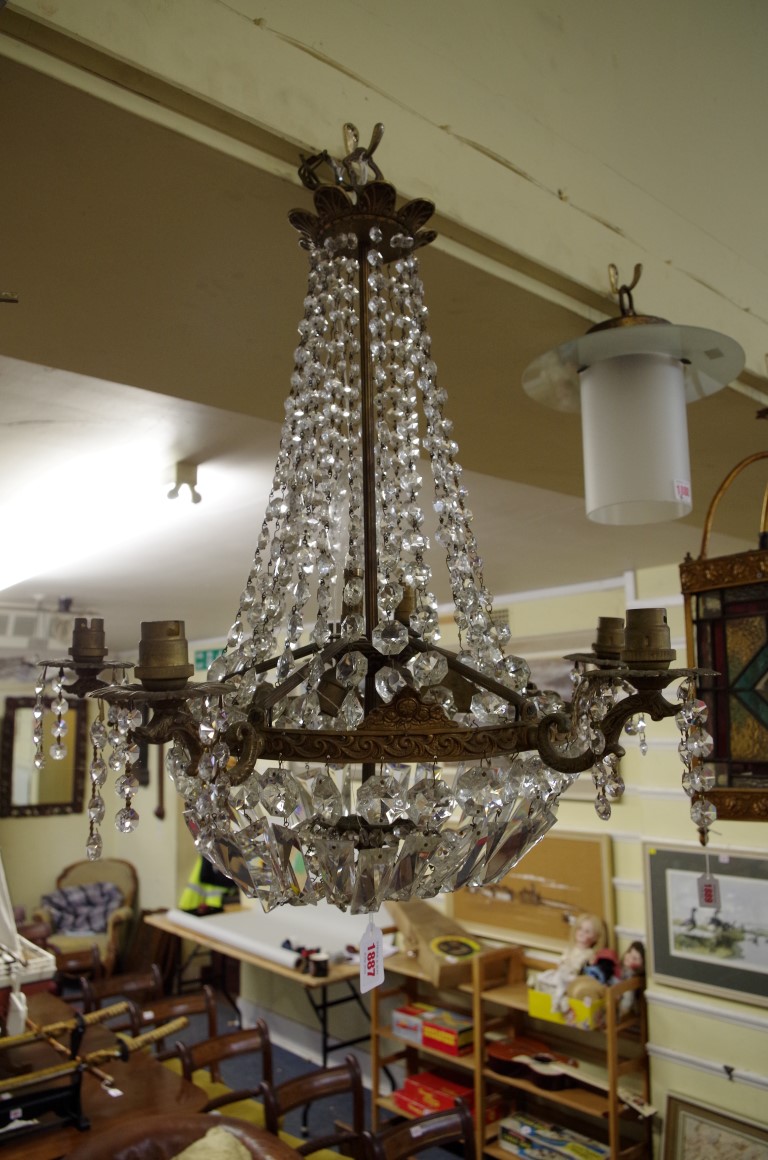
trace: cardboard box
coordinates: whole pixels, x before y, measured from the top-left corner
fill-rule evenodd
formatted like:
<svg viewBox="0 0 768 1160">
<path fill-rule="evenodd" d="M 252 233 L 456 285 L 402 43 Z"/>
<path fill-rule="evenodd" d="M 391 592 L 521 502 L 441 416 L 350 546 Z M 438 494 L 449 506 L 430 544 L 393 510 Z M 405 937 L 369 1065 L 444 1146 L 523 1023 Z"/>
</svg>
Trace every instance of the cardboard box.
<svg viewBox="0 0 768 1160">
<path fill-rule="evenodd" d="M 547 992 L 528 989 L 528 1014 L 535 1018 L 571 1026 L 585 1030 L 600 1030 L 605 1024 L 605 999 L 568 1000 L 569 1009 L 567 1013 L 552 1009 L 552 995 Z"/>
<path fill-rule="evenodd" d="M 407 1042 L 420 1046 L 422 1042 L 422 1030 L 424 1017 L 431 1012 L 438 1010 L 434 1006 L 422 1003 L 416 1003 L 408 1005 L 403 1005 L 395 1009 L 392 1014 L 392 1031 Z"/>
<path fill-rule="evenodd" d="M 516 1112 L 502 1119 L 499 1126 L 499 1145 L 514 1155 L 539 1160 L 609 1160 L 611 1148 L 578 1133 L 560 1128 L 526 1113 Z"/>
<path fill-rule="evenodd" d="M 473 1019 L 466 1013 L 439 1008 L 424 1015 L 422 1026 L 422 1045 L 452 1056 L 457 1056 L 471 1052 L 474 1038 L 474 1028 Z"/>
<path fill-rule="evenodd" d="M 403 1089 L 409 1098 L 427 1106 L 430 1111 L 446 1110 L 454 1106 L 456 1099 L 462 1099 L 470 1110 L 474 1105 L 474 1090 L 472 1085 L 458 1082 L 436 1072 L 424 1072 L 411 1075 L 406 1078 Z"/>
<path fill-rule="evenodd" d="M 429 1113 L 449 1109 L 453 1107 L 457 1099 L 461 1099 L 474 1117 L 474 1092 L 473 1087 L 435 1072 L 424 1072 L 408 1076 L 405 1081 L 403 1089 L 395 1092 L 393 1098 L 399 1109 L 412 1116 L 422 1116 Z M 485 1113 L 485 1123 L 489 1124 L 500 1120 L 502 1113 L 501 1097 L 495 1093 L 486 1100 Z"/>
</svg>

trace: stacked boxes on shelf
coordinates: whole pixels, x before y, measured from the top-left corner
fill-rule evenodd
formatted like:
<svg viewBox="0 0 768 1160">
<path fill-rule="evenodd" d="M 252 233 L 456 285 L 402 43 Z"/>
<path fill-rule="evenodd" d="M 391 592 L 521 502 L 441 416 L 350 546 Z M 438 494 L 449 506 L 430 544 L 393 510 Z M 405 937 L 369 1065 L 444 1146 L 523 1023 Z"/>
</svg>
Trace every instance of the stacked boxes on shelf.
<svg viewBox="0 0 768 1160">
<path fill-rule="evenodd" d="M 474 1116 L 474 1091 L 472 1085 L 449 1077 L 437 1071 L 416 1073 L 407 1077 L 402 1089 L 394 1092 L 393 1099 L 399 1110 L 412 1117 L 419 1117 L 433 1112 L 451 1109 L 459 1098 Z M 486 1123 L 492 1123 L 501 1117 L 501 1103 L 499 1099 L 489 1099 L 486 1103 Z"/>
<path fill-rule="evenodd" d="M 422 1003 L 415 1003 L 397 1008 L 393 1013 L 392 1026 L 394 1033 L 408 1042 L 435 1050 L 448 1055 L 457 1056 L 471 1052 L 473 1045 L 473 1023 L 468 1013 L 450 1010 Z"/>
<path fill-rule="evenodd" d="M 515 1112 L 500 1121 L 498 1142 L 502 1149 L 524 1160 L 606 1160 L 612 1155 L 609 1147 L 577 1133 L 558 1127 L 525 1113 Z"/>
</svg>

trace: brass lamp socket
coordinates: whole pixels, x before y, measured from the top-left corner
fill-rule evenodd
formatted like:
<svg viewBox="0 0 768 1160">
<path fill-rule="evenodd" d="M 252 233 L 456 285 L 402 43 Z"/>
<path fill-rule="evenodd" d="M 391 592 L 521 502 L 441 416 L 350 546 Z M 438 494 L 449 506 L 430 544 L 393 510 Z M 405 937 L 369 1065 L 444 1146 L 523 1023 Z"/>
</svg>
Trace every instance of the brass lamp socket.
<svg viewBox="0 0 768 1160">
<path fill-rule="evenodd" d="M 100 618 L 92 618 L 90 625 L 86 617 L 75 617 L 73 626 L 72 643 L 68 650 L 69 654 L 75 662 L 98 662 L 106 656 L 108 651 L 105 640 L 104 621 Z"/>
<path fill-rule="evenodd" d="M 624 619 L 617 617 L 598 617 L 597 638 L 592 647 L 596 657 L 606 660 L 619 660 L 625 643 Z"/>
<path fill-rule="evenodd" d="M 141 622 L 141 640 L 139 644 L 139 663 L 135 669 L 135 674 L 147 691 L 173 691 L 183 689 L 194 670 L 188 659 L 188 643 L 185 637 L 185 625 L 183 621 L 170 620 L 153 622 Z"/>
<path fill-rule="evenodd" d="M 621 660 L 631 668 L 645 669 L 668 668 L 676 656 L 676 652 L 670 646 L 671 641 L 665 608 L 641 608 L 627 611 L 625 634 L 625 644 L 621 654 Z"/>
</svg>

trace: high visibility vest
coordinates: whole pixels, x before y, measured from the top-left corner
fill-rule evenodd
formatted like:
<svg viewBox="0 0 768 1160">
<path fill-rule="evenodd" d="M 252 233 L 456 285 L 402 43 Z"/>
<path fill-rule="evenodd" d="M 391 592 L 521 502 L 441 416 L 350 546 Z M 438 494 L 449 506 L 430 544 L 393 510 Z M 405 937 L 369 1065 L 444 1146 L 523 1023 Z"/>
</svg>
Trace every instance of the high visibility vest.
<svg viewBox="0 0 768 1160">
<path fill-rule="evenodd" d="M 227 886 L 205 880 L 212 876 L 211 871 L 216 872 L 204 858 L 198 857 L 188 882 L 180 897 L 179 908 L 184 911 L 194 911 L 200 908 L 213 909 L 222 909 L 225 896 L 230 895 L 235 885 L 227 879 Z"/>
</svg>

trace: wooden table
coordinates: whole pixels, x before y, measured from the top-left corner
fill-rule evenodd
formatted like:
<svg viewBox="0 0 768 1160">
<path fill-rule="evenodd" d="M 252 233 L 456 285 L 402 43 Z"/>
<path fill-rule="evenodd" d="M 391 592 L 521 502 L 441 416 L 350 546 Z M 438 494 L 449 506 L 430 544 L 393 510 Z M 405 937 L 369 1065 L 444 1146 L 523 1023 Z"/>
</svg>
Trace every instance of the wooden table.
<svg viewBox="0 0 768 1160">
<path fill-rule="evenodd" d="M 212 918 L 202 918 L 192 927 L 185 922 L 175 921 L 172 914 L 155 912 L 143 918 L 146 923 L 165 932 L 195 943 L 220 954 L 257 967 L 277 975 L 303 988 L 320 1024 L 321 1034 L 322 1066 L 326 1067 L 329 1053 L 369 1040 L 369 1034 L 344 1040 L 330 1035 L 329 1014 L 332 1008 L 353 1002 L 362 1012 L 368 1022 L 370 1015 L 354 985 L 359 976 L 359 964 L 331 964 L 327 977 L 317 978 L 271 959 L 258 951 L 258 945 L 254 939 L 253 950 L 247 948 L 240 942 L 227 941 L 226 932 L 217 928 Z M 340 997 L 329 998 L 328 989 L 340 983 L 346 989 Z"/>
<path fill-rule="evenodd" d="M 134 1119 L 157 1113 L 190 1113 L 200 1111 L 208 1099 L 204 1091 L 156 1061 L 151 1055 L 139 1051 L 126 1061 L 110 1061 L 102 1067 L 114 1080 L 114 1087 L 121 1095 L 110 1095 L 99 1080 L 86 1071 L 82 1079 L 81 1105 L 93 1132 L 126 1118 Z M 11 1130 L 0 1133 L 0 1160 L 59 1160 L 84 1136 L 74 1125 L 57 1124 L 30 1132 Z M 51 1066 L 63 1059 L 48 1043 L 38 1043 L 8 1049 L 0 1054 L 0 1067 L 6 1077 L 26 1066 L 38 1067 Z M 72 1017 L 73 1009 L 56 996 L 40 993 L 29 998 L 29 1015 L 34 1022 L 41 1025 Z M 116 1040 L 106 1027 L 94 1026 L 87 1029 L 81 1052 L 99 1049 Z"/>
</svg>

